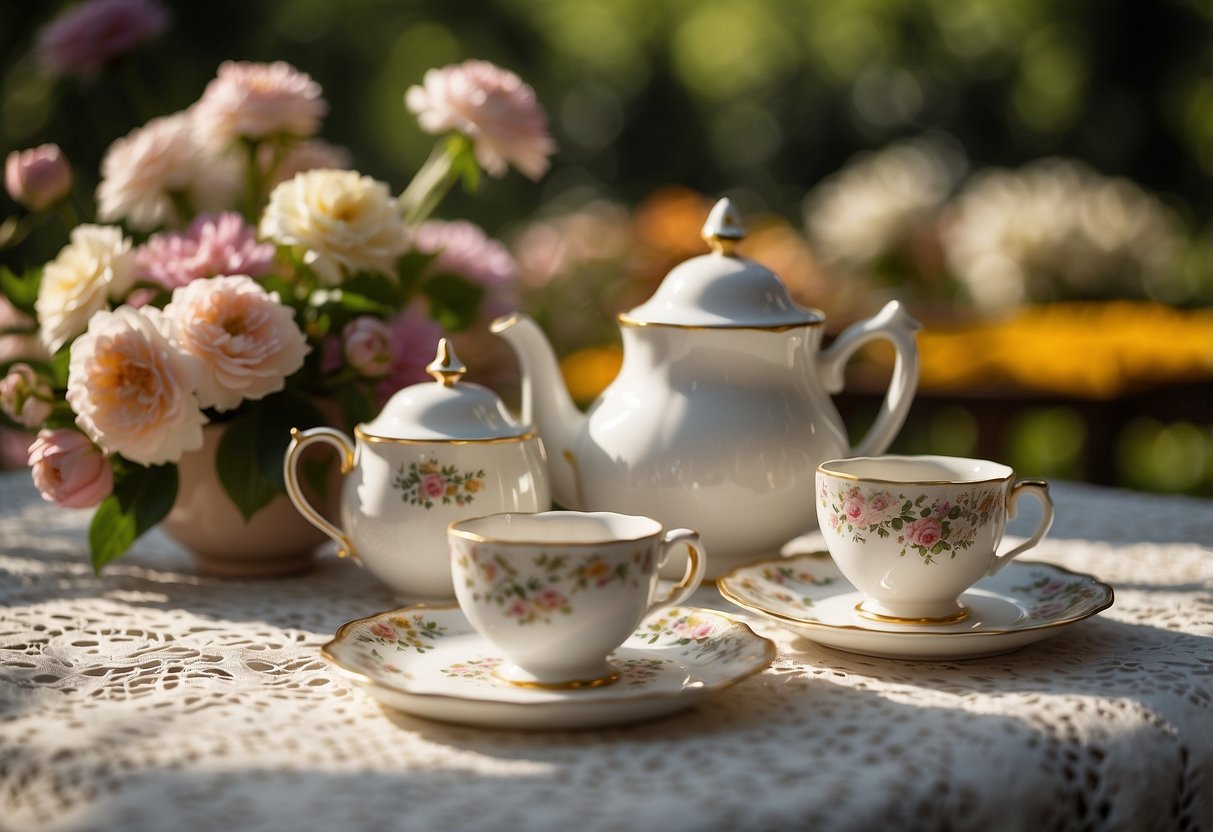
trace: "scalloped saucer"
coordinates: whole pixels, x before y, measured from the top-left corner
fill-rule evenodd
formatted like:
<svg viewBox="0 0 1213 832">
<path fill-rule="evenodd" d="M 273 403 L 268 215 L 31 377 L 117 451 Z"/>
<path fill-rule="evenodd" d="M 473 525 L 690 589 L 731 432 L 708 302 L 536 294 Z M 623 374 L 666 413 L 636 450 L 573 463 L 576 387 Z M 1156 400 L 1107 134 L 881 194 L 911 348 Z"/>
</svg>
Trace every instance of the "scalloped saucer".
<svg viewBox="0 0 1213 832">
<path fill-rule="evenodd" d="M 1042 562 L 1015 561 L 995 575 L 979 581 L 961 597 L 972 613 L 962 623 L 931 625 L 876 622 L 859 616 L 854 609 L 863 596 L 844 578 L 826 551 L 750 563 L 717 580 L 721 596 L 747 610 L 778 622 L 820 644 L 841 650 L 887 658 L 910 659 L 955 659 L 981 657 L 1008 652 L 1056 634 L 1060 628 L 1079 622 L 1113 605 L 1113 588 L 1093 577 Z"/>
<path fill-rule="evenodd" d="M 775 656 L 775 645 L 726 613 L 693 607 L 669 607 L 651 614 L 610 658 L 622 673 L 619 681 L 608 686 L 576 690 L 547 690 L 514 686 L 497 678 L 493 671 L 501 661 L 500 654 L 472 628 L 459 607 L 416 605 L 345 623 L 321 651 L 346 677 L 362 686 L 381 703 L 424 718 L 482 726 L 521 729 L 563 729 L 596 727 L 651 719 L 691 707 L 713 691 L 723 689 L 764 669 Z"/>
</svg>

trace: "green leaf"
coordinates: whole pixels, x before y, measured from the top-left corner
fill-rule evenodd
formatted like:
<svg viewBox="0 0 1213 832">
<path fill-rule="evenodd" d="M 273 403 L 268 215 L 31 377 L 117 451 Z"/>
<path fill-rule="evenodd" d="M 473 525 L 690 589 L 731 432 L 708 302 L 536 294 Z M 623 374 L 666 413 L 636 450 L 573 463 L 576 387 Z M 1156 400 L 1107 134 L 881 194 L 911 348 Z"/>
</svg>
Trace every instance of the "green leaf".
<svg viewBox="0 0 1213 832">
<path fill-rule="evenodd" d="M 459 332 L 471 326 L 475 321 L 484 292 L 484 287 L 454 274 L 442 273 L 429 278 L 421 287 L 424 294 L 430 299 L 430 315 L 449 333 Z"/>
<path fill-rule="evenodd" d="M 368 300 L 375 301 L 393 310 L 402 306 L 405 298 L 399 283 L 388 276 L 378 273 L 362 271 L 355 274 L 342 282 L 341 287 L 343 294 L 354 294 Z"/>
<path fill-rule="evenodd" d="M 101 503 L 95 513 L 89 529 L 89 541 L 93 568 L 98 575 L 106 565 L 127 551 L 137 538 L 163 519 L 170 511 L 176 498 L 178 487 L 178 473 L 176 464 L 147 467 L 115 463 L 114 492 Z"/>
<path fill-rule="evenodd" d="M 272 500 L 281 490 L 273 481 L 262 474 L 258 458 L 256 419 L 251 414 L 230 422 L 217 450 L 217 470 L 219 478 L 225 490 L 246 521 Z"/>
<path fill-rule="evenodd" d="M 0 294 L 7 298 L 13 306 L 25 315 L 36 318 L 35 303 L 38 295 L 42 274 L 41 269 L 31 269 L 23 275 L 19 276 L 7 267 L 0 266 Z"/>
<path fill-rule="evenodd" d="M 285 492 L 283 461 L 291 436 L 291 428 L 304 429 L 325 424 L 325 417 L 309 400 L 288 391 L 284 391 L 252 404 L 254 452 L 256 466 L 261 476 L 274 487 L 275 492 L 281 493 Z"/>
<path fill-rule="evenodd" d="M 901 530 L 903 526 L 903 522 L 901 518 L 895 518 L 891 521 L 891 525 L 894 530 Z"/>
<path fill-rule="evenodd" d="M 340 296 L 339 306 L 348 313 L 350 318 L 362 315 L 375 315 L 381 317 L 387 317 L 396 311 L 396 307 L 363 295 L 343 289 Z"/>
<path fill-rule="evenodd" d="M 426 253 L 415 250 L 410 250 L 397 259 L 396 270 L 399 286 L 400 297 L 405 300 L 410 296 L 415 286 L 420 282 L 422 277 L 439 252 Z"/>
<path fill-rule="evenodd" d="M 51 368 L 52 383 L 55 388 L 64 390 L 67 386 L 69 373 L 70 359 L 70 343 L 65 345 L 52 357 Z"/>
<path fill-rule="evenodd" d="M 930 516 L 931 512 L 931 508 L 923 508 L 920 513 L 920 517 L 925 518 Z"/>
<path fill-rule="evenodd" d="M 336 392 L 343 420 L 346 426 L 352 426 L 371 420 L 375 415 L 375 402 L 372 397 L 361 385 L 353 384 L 347 384 L 340 387 Z"/>
</svg>

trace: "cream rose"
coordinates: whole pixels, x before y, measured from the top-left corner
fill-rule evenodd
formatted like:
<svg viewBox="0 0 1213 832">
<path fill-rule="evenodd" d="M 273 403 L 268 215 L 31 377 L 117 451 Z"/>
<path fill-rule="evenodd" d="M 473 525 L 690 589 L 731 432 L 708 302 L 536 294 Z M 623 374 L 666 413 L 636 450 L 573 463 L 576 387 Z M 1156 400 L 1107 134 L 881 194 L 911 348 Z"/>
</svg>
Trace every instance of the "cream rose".
<svg viewBox="0 0 1213 832">
<path fill-rule="evenodd" d="M 283 389 L 286 378 L 298 370 L 310 349 L 303 334 L 294 321 L 294 310 L 281 304 L 277 293 L 269 293 L 248 276 L 236 275 L 193 281 L 174 290 L 171 301 L 164 310 L 165 316 L 172 321 L 176 340 L 181 349 L 200 360 L 203 370 L 198 392 L 199 404 L 223 411 L 235 408 L 245 399 L 258 399 Z"/>
<path fill-rule="evenodd" d="M 76 414 L 76 424 L 99 446 L 139 464 L 153 465 L 177 461 L 184 452 L 202 447 L 202 425 L 206 423 L 195 392 L 202 379 L 202 367 L 198 359 L 178 349 L 171 340 L 172 324 L 158 309 L 123 306 L 112 312 L 101 311 L 90 319 L 87 332 L 73 344 L 66 397 Z"/>
<path fill-rule="evenodd" d="M 91 316 L 106 307 L 108 299 L 120 297 L 130 289 L 135 279 L 135 264 L 130 242 L 118 227 L 83 224 L 72 230 L 69 243 L 45 266 L 36 304 L 40 341 L 49 351 L 54 352 L 87 328 Z"/>
<path fill-rule="evenodd" d="M 393 273 L 396 259 L 405 247 L 406 238 L 396 202 L 385 184 L 350 170 L 318 169 L 301 173 L 274 188 L 260 223 L 261 236 L 280 244 L 300 246 L 308 250 L 308 262 L 326 282 L 335 286 L 349 273 L 365 270 Z"/>
</svg>

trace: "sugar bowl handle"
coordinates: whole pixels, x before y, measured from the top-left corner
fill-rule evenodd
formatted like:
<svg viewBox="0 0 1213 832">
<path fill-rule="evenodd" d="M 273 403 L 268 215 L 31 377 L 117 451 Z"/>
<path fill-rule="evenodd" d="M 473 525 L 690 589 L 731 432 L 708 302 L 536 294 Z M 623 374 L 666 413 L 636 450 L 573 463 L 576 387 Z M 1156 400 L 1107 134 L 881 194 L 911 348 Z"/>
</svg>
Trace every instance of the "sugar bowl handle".
<svg viewBox="0 0 1213 832">
<path fill-rule="evenodd" d="M 911 317 L 899 301 L 889 301 L 876 316 L 849 326 L 820 357 L 820 377 L 827 391 L 833 395 L 843 390 L 845 365 L 860 346 L 881 338 L 891 341 L 895 349 L 895 361 L 892 375 L 884 401 L 875 422 L 861 441 L 849 453 L 853 456 L 872 456 L 882 454 L 892 442 L 905 420 L 917 387 L 919 371 L 919 357 L 914 334 L 922 325 Z"/>
<path fill-rule="evenodd" d="M 359 560 L 350 538 L 338 527 L 326 519 L 309 503 L 300 486 L 297 469 L 300 456 L 304 449 L 315 443 L 329 444 L 341 454 L 340 472 L 344 475 L 353 469 L 355 448 L 349 437 L 341 431 L 326 427 L 317 427 L 301 431 L 292 428 L 291 439 L 284 457 L 284 476 L 288 497 L 305 519 L 337 543 L 339 557 L 349 556 Z"/>
</svg>

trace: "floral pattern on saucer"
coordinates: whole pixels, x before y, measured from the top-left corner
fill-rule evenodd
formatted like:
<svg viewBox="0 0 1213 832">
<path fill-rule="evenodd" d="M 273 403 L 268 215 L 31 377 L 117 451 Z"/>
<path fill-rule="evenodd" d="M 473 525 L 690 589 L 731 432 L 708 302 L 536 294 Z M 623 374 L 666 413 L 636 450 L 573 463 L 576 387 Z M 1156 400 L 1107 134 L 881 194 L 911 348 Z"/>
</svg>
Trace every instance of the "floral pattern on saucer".
<svg viewBox="0 0 1213 832">
<path fill-rule="evenodd" d="M 907 624 L 870 621 L 856 614 L 855 607 L 864 597 L 844 578 L 826 552 L 817 552 L 755 563 L 734 570 L 717 581 L 722 596 L 749 611 L 778 622 L 816 642 L 837 649 L 884 657 L 917 659 L 970 658 L 1008 652 L 1057 633 L 1061 627 L 1082 621 L 1113 605 L 1113 589 L 1095 578 L 1042 562 L 1015 561 L 996 574 L 982 579 L 961 597 L 971 613 L 964 621 L 950 624 Z"/>
<path fill-rule="evenodd" d="M 986 525 L 999 502 L 998 489 L 984 488 L 961 492 L 954 501 L 944 498 L 933 499 L 926 494 L 905 493 L 888 489 L 864 489 L 844 481 L 830 480 L 834 487 L 830 489 L 823 477 L 819 490 L 820 505 L 829 509 L 828 523 L 833 532 L 856 543 L 865 543 L 870 536 L 885 538 L 895 536 L 903 557 L 909 552 L 917 554 L 925 565 L 934 564 L 936 556 L 946 555 L 954 559 L 957 553 L 972 548 L 978 529 Z"/>
<path fill-rule="evenodd" d="M 492 674 L 502 660 L 491 645 L 477 634 L 458 607 L 415 607 L 384 613 L 345 624 L 322 650 L 322 655 L 383 704 L 420 716 L 482 726 L 548 730 L 604 726 L 654 718 L 690 707 L 714 691 L 726 688 L 767 667 L 775 654 L 774 645 L 725 613 L 691 607 L 666 608 L 653 613 L 609 658 L 620 669 L 621 679 L 616 684 L 579 690 L 547 690 L 521 687 L 501 681 Z M 418 631 L 436 633 L 431 640 L 423 635 L 425 651 L 403 639 L 381 643 L 375 632 L 397 620 L 433 624 Z"/>
</svg>

